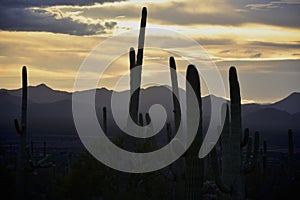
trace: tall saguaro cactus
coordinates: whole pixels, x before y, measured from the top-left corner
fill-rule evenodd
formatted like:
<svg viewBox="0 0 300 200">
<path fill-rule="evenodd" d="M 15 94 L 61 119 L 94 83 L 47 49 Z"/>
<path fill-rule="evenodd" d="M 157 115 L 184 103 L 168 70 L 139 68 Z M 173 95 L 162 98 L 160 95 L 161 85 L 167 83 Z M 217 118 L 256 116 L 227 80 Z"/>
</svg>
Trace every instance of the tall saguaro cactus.
<svg viewBox="0 0 300 200">
<path fill-rule="evenodd" d="M 185 155 L 186 163 L 186 176 L 185 199 L 191 200 L 192 199 L 201 199 L 204 174 L 204 164 L 203 159 L 198 159 L 198 152 L 201 146 L 203 138 L 202 127 L 202 104 L 201 97 L 200 80 L 197 69 L 194 65 L 189 65 L 187 70 L 186 79 L 191 86 L 186 88 L 187 102 L 187 134 L 189 134 L 189 127 L 195 126 L 195 123 L 198 124 L 198 128 L 197 133 L 191 145 L 187 151 Z M 199 110 L 200 115 L 199 120 L 200 121 L 196 121 L 194 116 L 195 114 L 195 108 L 191 102 L 193 97 L 192 93 L 196 94 Z"/>
<path fill-rule="evenodd" d="M 16 186 L 17 198 L 20 199 L 25 199 L 25 174 L 26 154 L 26 148 L 27 116 L 27 71 L 26 66 L 23 66 L 22 71 L 22 98 L 21 119 L 21 123 L 19 123 L 17 119 L 14 120 L 15 126 L 16 129 L 20 136 L 19 152 L 18 154 L 16 172 Z"/>
<path fill-rule="evenodd" d="M 249 131 L 247 128 L 245 131 L 244 138 L 242 138 L 241 117 L 241 101 L 239 84 L 235 67 L 231 67 L 229 73 L 230 91 L 231 109 L 230 116 L 228 107 L 225 103 L 222 108 L 222 118 L 224 121 L 224 123 L 221 135 L 222 151 L 222 173 L 218 170 L 220 169 L 217 157 L 216 146 L 212 151 L 210 155 L 211 156 L 212 168 L 215 177 L 216 183 L 221 191 L 225 193 L 229 193 L 232 199 L 245 199 L 245 174 L 249 173 L 254 171 L 257 160 L 258 153 L 259 149 L 259 134 L 256 130 L 254 141 L 254 148 L 252 153 L 252 139 L 249 135 Z M 245 162 L 241 162 L 243 161 L 242 157 L 243 153 L 242 148 L 247 145 L 247 151 L 246 155 Z"/>
<path fill-rule="evenodd" d="M 241 138 L 242 134 L 241 121 L 241 104 L 240 89 L 237 75 L 235 67 L 231 67 L 229 71 L 230 96 L 231 104 L 231 140 L 232 167 L 232 176 L 233 174 L 232 180 L 234 180 L 233 185 L 234 190 L 236 190 L 232 192 L 235 192 L 238 199 L 240 199 L 244 198 L 244 176 L 242 173 L 242 166 L 241 161 L 242 157 L 241 148 Z"/>
<path fill-rule="evenodd" d="M 130 117 L 132 118 L 134 122 L 138 124 L 139 103 L 139 99 L 141 83 L 142 68 L 143 60 L 143 54 L 144 46 L 145 34 L 146 24 L 147 14 L 147 10 L 145 6 L 142 10 L 142 16 L 141 20 L 139 37 L 138 44 L 138 49 L 137 56 L 135 55 L 135 51 L 133 47 L 130 48 L 129 56 L 130 62 L 130 105 L 129 109 Z"/>
</svg>

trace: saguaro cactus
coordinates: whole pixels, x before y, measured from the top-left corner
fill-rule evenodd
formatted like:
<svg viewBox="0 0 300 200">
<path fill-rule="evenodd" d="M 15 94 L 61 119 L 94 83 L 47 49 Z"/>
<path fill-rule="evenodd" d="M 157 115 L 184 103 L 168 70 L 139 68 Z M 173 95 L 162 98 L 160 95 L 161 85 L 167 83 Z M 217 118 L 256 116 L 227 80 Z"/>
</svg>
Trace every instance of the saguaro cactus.
<svg viewBox="0 0 300 200">
<path fill-rule="evenodd" d="M 143 54 L 145 35 L 146 23 L 147 13 L 147 9 L 144 7 L 142 10 L 142 16 L 141 20 L 139 37 L 138 44 L 138 52 L 135 60 L 135 52 L 133 47 L 130 48 L 129 56 L 130 62 L 130 105 L 129 110 L 130 116 L 133 120 L 134 122 L 138 124 L 139 102 L 140 89 L 141 81 L 142 70 L 143 58 Z"/>
<path fill-rule="evenodd" d="M 229 193 L 232 199 L 245 199 L 245 174 L 249 173 L 254 171 L 257 160 L 258 153 L 259 149 L 259 134 L 256 130 L 255 134 L 254 149 L 252 153 L 252 139 L 249 135 L 249 130 L 247 129 L 245 130 L 244 139 L 242 139 L 241 116 L 241 101 L 239 84 L 235 67 L 231 67 L 229 74 L 230 89 L 231 109 L 230 118 L 229 115 L 228 107 L 225 103 L 222 108 L 222 119 L 225 120 L 223 128 L 221 135 L 222 151 L 223 154 L 222 159 L 222 175 L 219 171 L 219 169 L 216 148 L 213 149 L 210 155 L 211 156 L 212 168 L 215 177 L 216 183 L 222 192 Z M 248 143 L 245 161 L 246 163 L 242 162 L 242 147 Z M 231 119 L 231 125 L 229 119 Z"/>
<path fill-rule="evenodd" d="M 204 174 L 204 164 L 203 159 L 198 159 L 198 152 L 201 146 L 203 138 L 202 127 L 202 104 L 201 97 L 200 80 L 197 69 L 194 65 L 189 65 L 187 70 L 186 79 L 191 86 L 186 88 L 187 102 L 187 134 L 189 134 L 189 127 L 194 126 L 196 122 L 199 126 L 198 127 L 197 133 L 191 145 L 187 151 L 185 155 L 186 163 L 186 176 L 185 199 L 201 199 L 203 182 Z M 195 121 L 195 117 L 194 116 L 195 112 L 195 108 L 190 102 L 192 97 L 192 93 L 196 94 L 200 114 L 199 121 Z"/>
<path fill-rule="evenodd" d="M 235 192 L 238 199 L 243 199 L 244 197 L 244 178 L 242 172 L 242 166 L 241 161 L 242 157 L 241 148 L 241 138 L 242 134 L 241 121 L 241 104 L 240 89 L 236 71 L 235 67 L 231 67 L 229 71 L 230 96 L 231 104 L 231 143 L 232 165 L 232 176 L 233 174 L 232 180 L 234 180 L 233 185 L 234 190 L 236 190 L 232 192 Z"/>
<path fill-rule="evenodd" d="M 21 117 L 21 121 L 20 125 L 17 119 L 14 120 L 15 126 L 16 129 L 20 136 L 19 151 L 17 160 L 16 175 L 16 184 L 17 198 L 20 199 L 25 199 L 25 174 L 26 154 L 26 148 L 27 116 L 27 71 L 26 66 L 23 66 L 22 71 L 22 100 Z"/>
</svg>

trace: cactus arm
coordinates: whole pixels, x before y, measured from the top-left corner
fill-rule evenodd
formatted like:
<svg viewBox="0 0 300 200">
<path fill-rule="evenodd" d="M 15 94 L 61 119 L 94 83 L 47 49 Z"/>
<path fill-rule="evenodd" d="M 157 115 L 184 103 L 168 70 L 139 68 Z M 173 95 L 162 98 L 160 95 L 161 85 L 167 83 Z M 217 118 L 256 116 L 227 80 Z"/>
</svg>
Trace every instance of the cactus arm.
<svg viewBox="0 0 300 200">
<path fill-rule="evenodd" d="M 138 66 L 142 66 L 143 60 L 143 52 L 144 48 L 145 34 L 146 25 L 147 15 L 147 11 L 146 7 L 143 7 L 142 11 L 142 15 L 140 27 L 140 32 L 139 34 L 138 47 L 137 60 L 136 65 Z"/>
<path fill-rule="evenodd" d="M 146 125 L 149 125 L 151 122 L 151 118 L 149 114 L 150 113 L 146 113 L 145 115 Z"/>
<path fill-rule="evenodd" d="M 245 130 L 243 139 L 241 143 L 241 148 L 246 146 L 249 140 L 249 130 L 247 127 Z"/>
<path fill-rule="evenodd" d="M 250 164 L 247 167 L 246 165 L 244 171 L 245 173 L 246 174 L 250 173 L 254 171 L 257 163 L 257 160 L 259 152 L 259 148 L 260 136 L 258 131 L 256 131 L 255 134 L 254 142 L 253 157 L 251 160 Z"/>
<path fill-rule="evenodd" d="M 21 135 L 22 134 L 22 130 L 20 128 L 19 123 L 17 119 L 14 119 L 14 123 L 17 133 Z"/>
<path fill-rule="evenodd" d="M 216 147 L 215 147 L 211 150 L 210 155 L 211 165 L 214 178 L 215 178 L 215 182 L 219 189 L 224 193 L 231 193 L 231 191 L 232 191 L 230 187 L 224 183 L 221 177 L 220 172 L 218 161 Z"/>
<path fill-rule="evenodd" d="M 178 82 L 176 69 L 176 65 L 174 57 L 170 57 L 169 61 L 170 69 L 171 81 L 172 87 L 173 105 L 174 109 L 175 127 L 175 134 L 179 128 L 181 119 L 180 105 L 179 102 L 179 95 Z"/>
</svg>

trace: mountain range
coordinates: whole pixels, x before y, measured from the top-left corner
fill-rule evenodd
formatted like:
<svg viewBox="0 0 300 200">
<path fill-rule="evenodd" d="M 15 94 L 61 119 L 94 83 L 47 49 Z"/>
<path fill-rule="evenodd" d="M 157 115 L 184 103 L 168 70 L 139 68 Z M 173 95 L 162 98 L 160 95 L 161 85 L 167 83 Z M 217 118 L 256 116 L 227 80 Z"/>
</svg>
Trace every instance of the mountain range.
<svg viewBox="0 0 300 200">
<path fill-rule="evenodd" d="M 72 111 L 72 93 L 63 91 L 54 90 L 44 84 L 37 85 L 28 87 L 28 133 L 32 136 L 40 136 L 52 134 L 55 135 L 77 135 L 73 120 Z M 287 130 L 292 128 L 295 136 L 295 143 L 300 140 L 299 134 L 300 130 L 300 93 L 295 92 L 277 102 L 270 104 L 242 104 L 243 128 L 249 128 L 252 134 L 256 130 L 261 132 L 263 140 L 268 140 L 273 146 L 286 146 L 287 142 Z M 12 90 L 0 89 L 0 139 L 3 140 L 16 138 L 17 134 L 14 128 L 13 119 L 20 118 L 21 104 L 21 89 Z M 165 109 L 168 117 L 167 119 L 173 123 L 172 104 L 172 94 L 170 90 L 163 86 L 154 86 L 141 90 L 140 107 L 142 113 L 147 113 L 152 104 L 161 104 Z M 118 130 L 114 122 L 110 108 L 110 101 L 113 91 L 102 88 L 96 90 L 96 109 L 100 124 L 102 120 L 102 107 L 106 106 L 108 109 L 108 129 L 110 135 L 118 134 Z M 210 117 L 210 106 L 211 98 L 215 98 L 220 101 L 224 99 L 211 95 L 202 97 L 204 122 L 204 128 L 207 128 Z M 117 108 L 122 112 L 126 110 L 121 106 Z M 116 92 L 116 95 L 123 95 L 125 92 Z M 180 95 L 184 95 L 184 91 L 180 89 Z M 92 92 L 90 91 L 81 91 L 84 92 Z"/>
</svg>

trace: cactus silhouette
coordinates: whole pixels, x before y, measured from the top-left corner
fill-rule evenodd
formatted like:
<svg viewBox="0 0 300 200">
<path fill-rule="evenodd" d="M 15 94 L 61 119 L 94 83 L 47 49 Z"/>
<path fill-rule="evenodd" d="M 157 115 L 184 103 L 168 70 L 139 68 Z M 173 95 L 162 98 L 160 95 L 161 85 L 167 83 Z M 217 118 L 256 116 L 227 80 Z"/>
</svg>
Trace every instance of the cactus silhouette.
<svg viewBox="0 0 300 200">
<path fill-rule="evenodd" d="M 143 60 L 143 54 L 145 35 L 147 13 L 147 10 L 145 6 L 142 10 L 142 16 L 141 20 L 139 37 L 138 42 L 138 52 L 136 58 L 135 57 L 135 51 L 133 47 L 130 48 L 129 56 L 130 64 L 130 99 L 129 112 L 130 116 L 137 125 L 138 123 L 139 103 L 139 99 L 141 83 L 142 68 Z"/>
<path fill-rule="evenodd" d="M 288 166 L 287 169 L 289 177 L 290 178 L 292 179 L 294 176 L 294 147 L 293 134 L 292 129 L 289 129 L 288 132 L 288 164 L 287 162 Z"/>
<path fill-rule="evenodd" d="M 106 135 L 107 133 L 107 111 L 106 107 L 103 107 L 102 111 L 103 117 L 103 130 Z"/>
<path fill-rule="evenodd" d="M 40 160 L 36 160 L 34 156 L 34 145 L 32 141 L 31 144 L 31 151 L 29 151 L 28 156 L 29 154 L 29 159 L 28 161 L 31 168 L 30 171 L 37 173 L 36 171 L 37 169 L 44 168 L 55 167 L 54 163 L 48 160 L 52 157 L 46 153 L 46 143 L 44 140 L 43 145 L 43 156 Z"/>
<path fill-rule="evenodd" d="M 174 114 L 175 128 L 175 134 L 179 128 L 180 123 L 181 119 L 181 114 L 179 100 L 179 95 L 178 82 L 177 78 L 176 65 L 174 57 L 170 57 L 169 61 L 170 69 L 171 81 L 172 85 L 173 103 L 174 111 L 173 109 Z"/>
<path fill-rule="evenodd" d="M 26 145 L 27 125 L 27 71 L 26 66 L 23 66 L 22 71 L 22 98 L 21 119 L 21 123 L 19 123 L 17 119 L 14 120 L 15 126 L 16 129 L 20 136 L 19 151 L 17 160 L 16 175 L 16 189 L 17 199 L 25 199 L 25 176 L 26 156 Z"/>
<path fill-rule="evenodd" d="M 187 69 L 186 76 L 186 80 L 191 86 L 191 88 L 187 87 L 186 89 L 187 107 L 187 134 L 189 134 L 189 127 L 193 126 L 198 123 L 198 128 L 197 133 L 191 145 L 187 151 L 185 155 L 186 163 L 186 176 L 185 199 L 201 199 L 204 174 L 204 164 L 203 159 L 198 159 L 198 152 L 201 146 L 203 138 L 202 127 L 202 104 L 201 95 L 200 80 L 197 69 L 194 65 L 189 65 Z M 192 105 L 191 100 L 193 93 L 196 95 L 200 114 L 199 121 L 195 121 L 195 109 Z"/>
<path fill-rule="evenodd" d="M 259 146 L 259 133 L 255 131 L 254 148 L 252 153 L 252 139 L 249 135 L 249 130 L 246 129 L 242 140 L 241 115 L 241 101 L 239 83 L 235 67 L 231 67 L 229 72 L 230 92 L 231 111 L 229 116 L 229 109 L 226 103 L 222 107 L 222 115 L 221 117 L 224 123 L 221 135 L 222 153 L 222 171 L 221 173 L 218 161 L 216 148 L 215 146 L 210 154 L 212 167 L 212 169 L 216 183 L 220 190 L 225 193 L 229 193 L 232 199 L 245 199 L 245 174 L 254 171 L 257 161 Z M 247 151 L 244 163 L 242 158 L 243 152 L 241 148 L 247 144 Z"/>
<path fill-rule="evenodd" d="M 293 163 L 294 157 L 294 146 L 293 137 L 293 133 L 291 129 L 289 129 L 288 132 L 288 150 L 289 162 L 292 163 Z"/>
<path fill-rule="evenodd" d="M 267 170 L 267 141 L 263 141 L 263 153 L 262 157 L 263 167 L 263 173 L 265 177 Z"/>
</svg>

